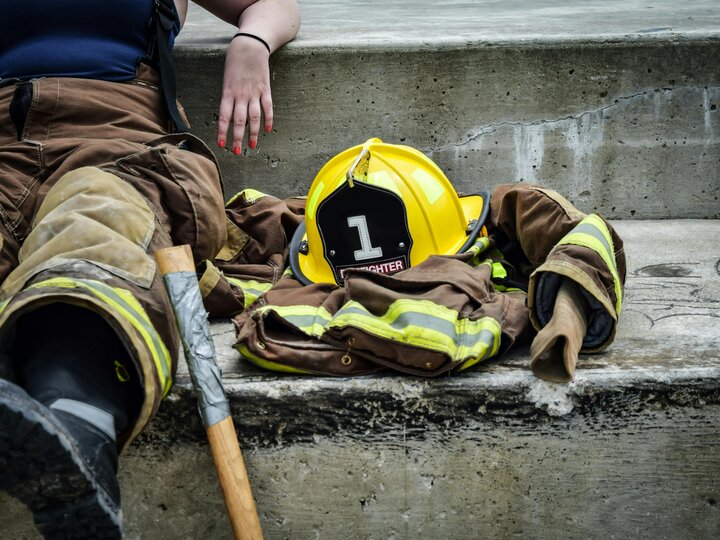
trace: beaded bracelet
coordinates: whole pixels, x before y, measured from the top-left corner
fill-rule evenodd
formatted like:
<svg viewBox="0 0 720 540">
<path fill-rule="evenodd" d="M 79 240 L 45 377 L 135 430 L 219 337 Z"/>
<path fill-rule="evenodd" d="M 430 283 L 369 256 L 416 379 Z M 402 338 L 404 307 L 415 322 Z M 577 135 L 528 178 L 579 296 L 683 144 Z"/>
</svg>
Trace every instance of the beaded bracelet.
<svg viewBox="0 0 720 540">
<path fill-rule="evenodd" d="M 232 39 L 234 39 L 239 36 L 243 36 L 255 39 L 264 45 L 268 51 L 268 53 L 271 53 L 270 47 L 266 41 L 260 37 L 256 35 L 248 33 L 240 32 L 239 32 L 234 35 Z"/>
</svg>

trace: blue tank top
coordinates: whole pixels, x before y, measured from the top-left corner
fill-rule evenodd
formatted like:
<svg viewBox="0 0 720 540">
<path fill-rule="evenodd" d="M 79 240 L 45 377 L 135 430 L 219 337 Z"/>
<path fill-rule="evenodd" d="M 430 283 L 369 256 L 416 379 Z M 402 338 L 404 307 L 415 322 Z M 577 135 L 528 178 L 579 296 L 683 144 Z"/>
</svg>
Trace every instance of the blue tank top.
<svg viewBox="0 0 720 540">
<path fill-rule="evenodd" d="M 12 78 L 27 79 L 46 76 L 61 76 L 89 78 L 116 81 L 134 79 L 138 63 L 147 55 L 154 26 L 150 24 L 154 11 L 154 0 L 53 0 L 49 2 L 40 0 L 2 0 L 0 23 L 0 78 Z M 171 34 L 171 48 L 180 29 L 176 26 Z"/>
</svg>

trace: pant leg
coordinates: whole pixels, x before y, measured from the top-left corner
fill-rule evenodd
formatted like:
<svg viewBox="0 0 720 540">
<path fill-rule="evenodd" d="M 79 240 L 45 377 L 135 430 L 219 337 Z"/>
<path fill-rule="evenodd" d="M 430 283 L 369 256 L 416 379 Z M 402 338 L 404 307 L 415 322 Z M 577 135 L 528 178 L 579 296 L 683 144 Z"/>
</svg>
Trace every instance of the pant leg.
<svg viewBox="0 0 720 540">
<path fill-rule="evenodd" d="M 41 154 L 38 141 L 22 139 L 22 127 L 19 123 L 20 119 L 26 117 L 31 107 L 32 95 L 31 86 L 26 84 L 21 87 L 13 85 L 0 88 L 0 281 L 1 283 L 18 264 L 18 251 L 29 228 L 39 184 L 38 179 L 42 171 Z"/>
<path fill-rule="evenodd" d="M 190 135 L 168 136 L 164 131 L 164 120 L 154 109 L 162 101 L 153 85 L 65 79 L 46 79 L 35 82 L 34 107 L 22 132 L 25 140 L 39 146 L 42 171 L 37 180 L 35 208 L 23 214 L 28 221 L 27 233 L 18 252 L 17 266 L 5 279 L 0 290 L 0 350 L 10 349 L 15 321 L 24 314 L 48 303 L 61 302 L 96 311 L 112 326 L 128 350 L 143 381 L 145 400 L 136 423 L 118 441 L 124 445 L 136 437 L 158 409 L 161 398 L 169 391 L 177 364 L 179 342 L 171 309 L 152 256 L 157 249 L 174 244 L 190 243 L 197 261 L 212 257 L 220 248 L 226 235 L 222 191 L 216 162 L 203 143 Z M 74 338 L 82 342 L 83 328 L 78 328 Z M 38 339 L 42 338 L 42 328 L 38 328 Z"/>
</svg>

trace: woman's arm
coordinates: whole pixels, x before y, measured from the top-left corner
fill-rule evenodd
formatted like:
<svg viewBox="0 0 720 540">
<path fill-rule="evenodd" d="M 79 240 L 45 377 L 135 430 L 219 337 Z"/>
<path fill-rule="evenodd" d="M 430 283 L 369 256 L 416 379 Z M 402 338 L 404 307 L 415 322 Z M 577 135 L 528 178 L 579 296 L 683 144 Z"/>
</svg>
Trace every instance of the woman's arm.
<svg viewBox="0 0 720 540">
<path fill-rule="evenodd" d="M 295 37 L 300 27 L 300 15 L 296 0 L 193 0 L 198 4 L 223 20 L 238 27 L 238 31 L 258 36 L 268 44 L 269 50 L 258 40 L 245 36 L 235 37 L 229 45 L 225 63 L 223 86 L 218 121 L 217 142 L 220 147 L 226 147 L 227 133 L 232 121 L 232 148 L 235 155 L 240 153 L 246 125 L 249 124 L 248 146 L 255 149 L 260 127 L 261 113 L 265 118 L 265 130 L 269 132 L 272 128 L 273 113 L 268 60 L 270 54 Z"/>
</svg>

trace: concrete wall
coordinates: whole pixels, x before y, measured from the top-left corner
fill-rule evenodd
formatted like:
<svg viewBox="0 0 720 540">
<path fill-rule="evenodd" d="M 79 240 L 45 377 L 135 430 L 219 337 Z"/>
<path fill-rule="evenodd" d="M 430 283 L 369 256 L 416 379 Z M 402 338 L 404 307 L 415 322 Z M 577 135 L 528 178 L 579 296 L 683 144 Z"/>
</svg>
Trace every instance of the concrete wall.
<svg viewBox="0 0 720 540">
<path fill-rule="evenodd" d="M 678 409 L 667 395 L 631 392 L 605 397 L 601 408 L 588 407 L 569 417 L 558 419 L 542 415 L 504 414 L 497 409 L 459 428 L 437 426 L 417 427 L 366 425 L 351 437 L 345 432 L 304 443 L 279 440 L 262 449 L 248 442 L 247 462 L 266 539 L 361 539 L 578 538 L 714 538 L 720 528 L 720 491 L 714 473 L 720 466 L 720 443 L 717 426 L 720 410 L 716 399 L 699 388 L 695 400 Z M 134 486 L 125 499 L 128 533 L 148 538 L 231 538 L 208 449 L 187 443 L 159 452 L 155 443 L 151 452 L 136 446 L 123 464 L 123 484 Z M 167 486 L 152 485 L 152 480 L 163 476 Z"/>
<path fill-rule="evenodd" d="M 586 212 L 598 211 L 611 218 L 720 218 L 720 62 L 720 40 L 706 38 L 639 42 L 478 45 L 430 50 L 297 48 L 279 52 L 272 65 L 276 124 L 273 134 L 261 136 L 258 148 L 243 159 L 218 150 L 229 196 L 244 187 L 254 187 L 281 196 L 304 194 L 317 171 L 333 154 L 375 135 L 389 142 L 410 144 L 428 154 L 440 165 L 459 190 L 469 192 L 503 182 L 534 181 L 558 189 Z M 178 49 L 180 95 L 186 105 L 195 131 L 214 145 L 223 56 L 194 48 Z"/>
<path fill-rule="evenodd" d="M 318 410 L 325 410 L 327 420 L 337 419 L 333 434 L 323 423 L 303 425 L 295 406 L 288 402 L 285 433 L 277 430 L 277 414 L 283 410 L 283 397 L 241 405 L 236 416 L 265 537 L 270 539 L 364 539 L 575 538 L 715 538 L 720 526 L 720 487 L 716 479 L 720 464 L 720 404 L 715 383 L 692 377 L 669 388 L 664 384 L 629 385 L 609 391 L 589 388 L 573 400 L 572 411 L 522 405 L 531 394 L 547 391 L 538 384 L 489 389 L 472 396 L 459 393 L 394 400 L 387 392 L 370 395 L 351 390 L 345 398 L 320 392 L 293 402 L 311 406 L 311 418 L 319 421 Z M 164 406 L 152 428 L 133 445 L 120 466 L 127 538 L 230 539 L 231 534 L 210 453 L 188 392 L 183 390 Z M 2 538 L 38 538 L 29 525 L 29 514 L 16 502 L 1 494 Z M 267 413 L 265 426 L 256 422 Z M 249 427 L 242 418 L 251 417 Z"/>
</svg>

